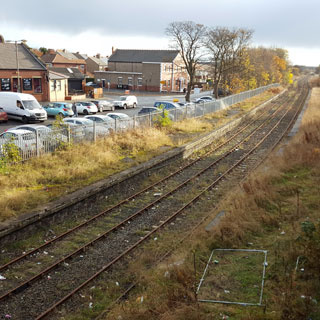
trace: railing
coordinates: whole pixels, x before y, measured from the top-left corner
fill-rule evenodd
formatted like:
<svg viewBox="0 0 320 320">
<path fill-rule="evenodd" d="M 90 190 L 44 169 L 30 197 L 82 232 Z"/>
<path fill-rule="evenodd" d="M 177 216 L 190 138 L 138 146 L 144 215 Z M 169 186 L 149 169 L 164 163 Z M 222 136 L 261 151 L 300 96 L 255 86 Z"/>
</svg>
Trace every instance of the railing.
<svg viewBox="0 0 320 320">
<path fill-rule="evenodd" d="M 14 135 L 8 131 L 6 136 L 0 139 L 0 158 L 8 156 L 8 144 L 18 152 L 22 160 L 24 160 L 57 150 L 67 144 L 74 143 L 79 143 L 85 141 L 95 141 L 100 138 L 108 135 L 113 132 L 119 132 L 131 129 L 157 126 L 165 114 L 172 121 L 179 121 L 185 119 L 199 117 L 222 110 L 234 104 L 238 103 L 261 93 L 273 87 L 280 86 L 277 84 L 273 84 L 268 86 L 262 87 L 223 98 L 218 100 L 198 103 L 193 103 L 177 108 L 165 111 L 161 111 L 144 115 L 129 117 L 125 119 L 119 119 L 111 120 L 106 123 L 98 123 L 94 122 L 90 125 L 83 126 L 79 125 L 64 125 L 59 128 L 55 128 L 44 130 L 37 130 L 37 132 L 33 132 Z M 205 94 L 203 92 L 200 96 Z"/>
</svg>

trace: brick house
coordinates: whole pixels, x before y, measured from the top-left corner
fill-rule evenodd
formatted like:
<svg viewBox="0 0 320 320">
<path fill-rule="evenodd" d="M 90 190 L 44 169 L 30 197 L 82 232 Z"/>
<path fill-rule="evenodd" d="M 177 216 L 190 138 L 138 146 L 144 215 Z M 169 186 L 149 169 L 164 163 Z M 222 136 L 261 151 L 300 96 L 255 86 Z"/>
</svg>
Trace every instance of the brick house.
<svg viewBox="0 0 320 320">
<path fill-rule="evenodd" d="M 48 68 L 78 68 L 79 70 L 82 74 L 86 74 L 87 70 L 86 69 L 86 61 L 82 59 L 69 59 L 62 55 L 58 52 L 56 52 L 52 49 L 49 49 L 47 53 L 42 56 L 41 55 L 41 60 L 45 63 Z"/>
<path fill-rule="evenodd" d="M 34 54 L 31 51 L 24 43 L 18 44 L 2 42 L 0 45 L 0 91 L 10 91 L 17 92 L 20 85 L 20 92 L 34 95 L 38 101 L 48 101 L 49 96 L 48 87 L 48 72 L 44 63 Z"/>
<path fill-rule="evenodd" d="M 163 91 L 181 91 L 187 86 L 188 78 L 182 59 L 178 50 L 126 50 L 118 49 L 113 52 L 108 61 L 108 71 L 95 71 L 95 81 L 105 87 L 109 84 L 111 89 L 112 88 L 160 92 Z"/>
</svg>

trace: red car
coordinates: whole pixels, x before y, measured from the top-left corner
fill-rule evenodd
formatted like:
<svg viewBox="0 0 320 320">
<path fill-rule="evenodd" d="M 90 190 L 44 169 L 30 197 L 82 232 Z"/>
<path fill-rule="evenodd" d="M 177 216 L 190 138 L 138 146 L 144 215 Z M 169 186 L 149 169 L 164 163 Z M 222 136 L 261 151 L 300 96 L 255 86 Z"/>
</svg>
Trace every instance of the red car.
<svg viewBox="0 0 320 320">
<path fill-rule="evenodd" d="M 6 112 L 0 107 L 0 122 L 6 122 L 8 121 L 8 117 Z"/>
</svg>

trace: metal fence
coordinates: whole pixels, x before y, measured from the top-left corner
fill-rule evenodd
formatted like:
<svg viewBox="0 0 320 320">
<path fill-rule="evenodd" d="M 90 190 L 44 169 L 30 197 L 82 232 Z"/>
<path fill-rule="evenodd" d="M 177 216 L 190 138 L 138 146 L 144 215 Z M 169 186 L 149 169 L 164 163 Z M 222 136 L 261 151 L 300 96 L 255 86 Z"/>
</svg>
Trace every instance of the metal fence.
<svg viewBox="0 0 320 320">
<path fill-rule="evenodd" d="M 262 87 L 223 98 L 218 100 L 196 103 L 191 103 L 164 111 L 164 110 L 144 115 L 124 118 L 114 119 L 101 123 L 94 122 L 88 125 L 66 124 L 54 127 L 27 132 L 24 130 L 16 130 L 13 132 L 7 131 L 0 139 L 0 159 L 4 158 L 13 152 L 17 152 L 23 161 L 43 154 L 52 152 L 59 148 L 71 143 L 79 143 L 85 141 L 94 141 L 111 133 L 138 128 L 158 126 L 163 121 L 164 117 L 168 117 L 172 121 L 179 121 L 185 119 L 199 117 L 222 110 L 234 104 L 238 103 L 261 93 L 273 87 L 280 86 L 277 84 L 273 84 L 268 86 Z M 200 96 L 205 94 L 203 92 Z"/>
</svg>

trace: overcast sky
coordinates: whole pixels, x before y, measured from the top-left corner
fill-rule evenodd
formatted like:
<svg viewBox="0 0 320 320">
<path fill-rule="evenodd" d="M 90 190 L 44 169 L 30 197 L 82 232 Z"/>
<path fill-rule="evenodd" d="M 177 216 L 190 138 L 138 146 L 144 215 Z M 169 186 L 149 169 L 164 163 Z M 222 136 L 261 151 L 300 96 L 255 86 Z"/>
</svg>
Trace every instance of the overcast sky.
<svg viewBox="0 0 320 320">
<path fill-rule="evenodd" d="M 164 30 L 170 22 L 189 20 L 209 26 L 243 27 L 254 30 L 252 45 L 256 46 L 279 47 L 287 49 L 292 63 L 316 66 L 320 65 L 320 39 L 319 35 L 320 27 L 320 0 L 202 0 L 198 1 L 190 0 L 163 0 L 159 1 L 145 0 L 123 0 L 119 1 L 105 0 L 62 0 L 48 1 L 24 0 L 6 1 L 1 2 L 0 19 L 0 32 L 6 40 L 15 40 L 26 39 L 29 46 L 37 48 L 43 46 L 48 48 L 61 49 L 93 55 L 97 53 L 104 55 L 111 55 L 111 46 L 124 49 L 167 49 L 169 44 Z"/>
</svg>

